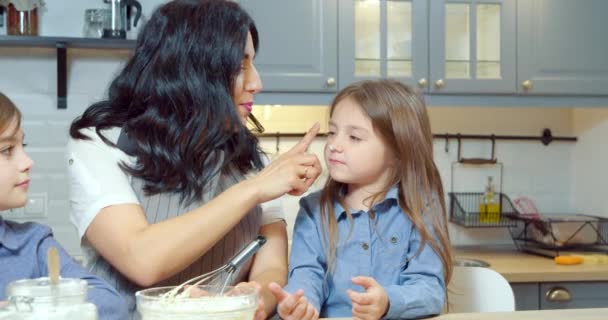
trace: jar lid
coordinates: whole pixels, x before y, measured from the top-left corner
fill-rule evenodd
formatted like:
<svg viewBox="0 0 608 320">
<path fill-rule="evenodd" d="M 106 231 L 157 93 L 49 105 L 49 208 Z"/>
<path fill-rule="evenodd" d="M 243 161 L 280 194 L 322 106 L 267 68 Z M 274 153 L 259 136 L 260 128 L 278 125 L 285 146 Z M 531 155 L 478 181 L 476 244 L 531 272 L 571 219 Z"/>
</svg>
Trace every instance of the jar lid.
<svg viewBox="0 0 608 320">
<path fill-rule="evenodd" d="M 8 6 L 9 4 L 13 4 L 18 11 L 29 11 L 39 7 L 41 7 L 45 4 L 43 0 L 0 0 L 0 6 Z"/>
<path fill-rule="evenodd" d="M 60 278 L 58 285 L 51 285 L 50 281 L 48 277 L 42 277 L 42 278 L 18 280 L 10 283 L 7 288 L 7 297 L 28 297 L 30 298 L 61 297 L 86 296 L 88 283 L 84 280 L 71 278 Z"/>
</svg>

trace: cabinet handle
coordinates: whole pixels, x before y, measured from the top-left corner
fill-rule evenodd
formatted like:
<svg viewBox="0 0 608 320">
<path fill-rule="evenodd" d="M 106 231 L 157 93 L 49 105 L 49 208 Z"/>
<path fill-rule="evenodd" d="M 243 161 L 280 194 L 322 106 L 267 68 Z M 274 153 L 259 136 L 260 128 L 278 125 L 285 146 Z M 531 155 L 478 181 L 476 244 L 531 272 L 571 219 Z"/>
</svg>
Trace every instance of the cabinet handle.
<svg viewBox="0 0 608 320">
<path fill-rule="evenodd" d="M 335 78 L 331 77 L 329 77 L 326 81 L 326 83 L 328 87 L 332 87 L 335 86 L 336 82 Z"/>
<path fill-rule="evenodd" d="M 522 87 L 526 90 L 531 90 L 533 86 L 531 80 L 526 80 L 522 82 Z"/>
<path fill-rule="evenodd" d="M 420 79 L 419 79 L 418 83 L 418 87 L 423 88 L 425 88 L 427 86 L 427 82 L 426 78 L 422 78 Z"/>
<path fill-rule="evenodd" d="M 547 301 L 558 302 L 567 302 L 571 300 L 572 298 L 570 293 L 566 288 L 560 287 L 556 287 L 549 289 L 546 293 L 546 299 Z"/>
<path fill-rule="evenodd" d="M 439 79 L 435 82 L 435 86 L 438 88 L 440 88 L 444 87 L 445 84 L 443 79 Z"/>
</svg>

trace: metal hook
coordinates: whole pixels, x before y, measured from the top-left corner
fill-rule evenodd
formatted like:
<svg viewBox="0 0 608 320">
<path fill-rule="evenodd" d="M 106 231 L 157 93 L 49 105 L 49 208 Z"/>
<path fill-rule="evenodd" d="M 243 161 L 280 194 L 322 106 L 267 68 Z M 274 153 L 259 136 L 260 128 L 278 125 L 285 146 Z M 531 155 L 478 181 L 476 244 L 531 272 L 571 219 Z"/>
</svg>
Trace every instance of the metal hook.
<svg viewBox="0 0 608 320">
<path fill-rule="evenodd" d="M 276 154 L 279 154 L 280 148 L 279 150 L 280 138 L 280 132 L 276 132 L 276 147 L 275 145 L 276 150 Z"/>
</svg>

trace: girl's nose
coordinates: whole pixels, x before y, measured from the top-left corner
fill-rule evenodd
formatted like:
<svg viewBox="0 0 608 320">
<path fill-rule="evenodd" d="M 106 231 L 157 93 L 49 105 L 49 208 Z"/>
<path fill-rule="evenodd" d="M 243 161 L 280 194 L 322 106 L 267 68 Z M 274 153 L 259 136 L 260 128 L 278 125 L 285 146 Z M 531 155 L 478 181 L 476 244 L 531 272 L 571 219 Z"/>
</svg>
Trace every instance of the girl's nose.
<svg viewBox="0 0 608 320">
<path fill-rule="evenodd" d="M 34 163 L 32 159 L 30 158 L 28 154 L 24 152 L 23 154 L 23 158 L 21 162 L 20 168 L 22 172 L 25 172 L 29 171 L 32 167 Z"/>
</svg>

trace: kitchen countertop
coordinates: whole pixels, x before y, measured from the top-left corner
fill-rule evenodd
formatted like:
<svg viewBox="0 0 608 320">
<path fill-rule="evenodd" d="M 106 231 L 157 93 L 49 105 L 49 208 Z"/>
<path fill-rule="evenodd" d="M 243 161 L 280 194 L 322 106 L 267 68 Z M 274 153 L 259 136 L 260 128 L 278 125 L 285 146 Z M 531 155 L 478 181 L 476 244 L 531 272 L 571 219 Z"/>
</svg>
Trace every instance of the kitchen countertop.
<svg viewBox="0 0 608 320">
<path fill-rule="evenodd" d="M 565 265 L 557 265 L 553 259 L 531 254 L 521 252 L 512 247 L 455 247 L 454 252 L 455 258 L 466 258 L 482 260 L 490 264 L 490 268 L 498 272 L 506 278 L 510 283 L 541 282 L 582 281 L 608 281 L 608 264 L 593 264 Z M 606 314 L 604 319 L 608 318 Z"/>
<path fill-rule="evenodd" d="M 552 310 L 524 311 L 507 312 L 485 313 L 460 313 L 446 314 L 431 318 L 428 320 L 511 320 L 515 319 L 520 320 L 540 320 L 544 319 L 559 320 L 605 320 L 608 316 L 608 308 L 597 308 L 595 309 L 574 309 Z M 332 318 L 332 320 L 351 320 L 351 318 Z"/>
</svg>

